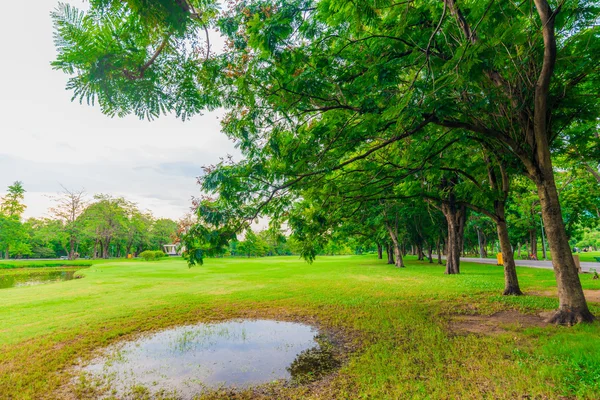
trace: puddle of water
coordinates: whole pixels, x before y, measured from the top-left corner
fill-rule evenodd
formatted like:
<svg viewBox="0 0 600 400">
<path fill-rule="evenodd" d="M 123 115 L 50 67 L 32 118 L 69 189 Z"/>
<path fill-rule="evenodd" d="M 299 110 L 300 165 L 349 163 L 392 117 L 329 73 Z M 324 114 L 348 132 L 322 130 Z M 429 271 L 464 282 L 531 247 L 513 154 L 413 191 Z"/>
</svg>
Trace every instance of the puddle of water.
<svg viewBox="0 0 600 400">
<path fill-rule="evenodd" d="M 37 271 L 0 274 L 0 289 L 25 286 L 32 286 L 37 285 L 71 280 L 76 278 L 75 269 L 63 270 L 41 271 Z"/>
<path fill-rule="evenodd" d="M 137 340 L 110 347 L 105 351 L 106 357 L 97 359 L 82 369 L 87 376 L 119 395 L 124 396 L 142 388 L 151 393 L 172 393 L 183 399 L 190 399 L 203 391 L 221 388 L 244 388 L 276 381 L 292 380 L 298 383 L 305 383 L 319 378 L 338 366 L 330 343 L 322 337 L 314 327 L 298 323 L 263 320 L 237 320 L 220 323 L 184 326 L 145 336 Z"/>
</svg>

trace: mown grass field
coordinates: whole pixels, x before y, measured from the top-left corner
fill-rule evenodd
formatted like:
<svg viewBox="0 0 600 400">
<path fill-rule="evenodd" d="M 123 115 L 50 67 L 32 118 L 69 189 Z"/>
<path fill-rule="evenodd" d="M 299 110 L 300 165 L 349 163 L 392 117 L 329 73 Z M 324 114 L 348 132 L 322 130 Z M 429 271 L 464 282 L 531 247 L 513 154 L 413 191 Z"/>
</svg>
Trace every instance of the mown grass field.
<svg viewBox="0 0 600 400">
<path fill-rule="evenodd" d="M 0 290 L 0 399 L 51 399 L 64 397 L 64 385 L 73 374 L 69 368 L 79 360 L 91 358 L 94 350 L 142 331 L 149 331 L 180 324 L 244 317 L 293 319 L 314 321 L 324 327 L 349 332 L 355 351 L 337 374 L 322 385 L 288 388 L 279 395 L 291 398 L 381 399 L 572 398 L 595 399 L 600 398 L 600 323 L 570 327 L 521 327 L 517 324 L 506 324 L 500 333 L 475 335 L 452 331 L 450 321 L 458 314 L 492 314 L 501 310 L 516 309 L 526 314 L 555 309 L 559 301 L 545 296 L 502 297 L 503 276 L 501 267 L 463 263 L 459 276 L 444 276 L 442 267 L 410 260 L 405 269 L 397 269 L 372 256 L 319 257 L 312 265 L 293 257 L 250 259 L 207 259 L 205 266 L 188 269 L 183 259 L 169 259 L 156 262 L 112 262 L 97 264 L 82 271 L 83 279 L 38 286 Z M 528 293 L 542 293 L 556 286 L 553 274 L 550 270 L 517 268 L 522 287 Z M 600 282 L 587 274 L 581 277 L 585 289 L 600 290 Z M 593 312 L 600 316 L 600 304 L 590 303 Z"/>
</svg>

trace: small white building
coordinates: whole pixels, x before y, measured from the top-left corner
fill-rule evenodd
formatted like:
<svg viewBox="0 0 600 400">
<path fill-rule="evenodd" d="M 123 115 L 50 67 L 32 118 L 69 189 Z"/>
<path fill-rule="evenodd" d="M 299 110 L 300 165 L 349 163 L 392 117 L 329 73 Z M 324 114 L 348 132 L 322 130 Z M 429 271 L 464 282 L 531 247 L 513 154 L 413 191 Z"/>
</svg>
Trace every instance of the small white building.
<svg viewBox="0 0 600 400">
<path fill-rule="evenodd" d="M 165 244 L 167 245 L 163 245 L 164 251 L 167 255 L 172 256 L 176 256 L 180 255 L 177 250 L 177 245 L 175 244 Z"/>
</svg>

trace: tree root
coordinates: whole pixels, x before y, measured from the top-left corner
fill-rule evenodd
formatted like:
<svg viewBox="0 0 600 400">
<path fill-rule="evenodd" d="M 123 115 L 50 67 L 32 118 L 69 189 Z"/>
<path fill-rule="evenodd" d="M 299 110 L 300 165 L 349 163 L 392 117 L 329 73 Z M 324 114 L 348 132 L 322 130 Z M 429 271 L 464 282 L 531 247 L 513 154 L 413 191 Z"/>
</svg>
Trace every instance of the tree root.
<svg viewBox="0 0 600 400">
<path fill-rule="evenodd" d="M 577 311 L 558 309 L 546 322 L 559 325 L 563 325 L 572 326 L 579 323 L 590 323 L 596 320 L 595 316 L 591 314 L 588 310 L 582 311 Z"/>
<path fill-rule="evenodd" d="M 507 286 L 503 292 L 504 297 L 505 296 L 518 296 L 523 295 L 523 293 L 518 286 L 514 287 L 515 286 L 509 286 L 508 288 Z"/>
</svg>

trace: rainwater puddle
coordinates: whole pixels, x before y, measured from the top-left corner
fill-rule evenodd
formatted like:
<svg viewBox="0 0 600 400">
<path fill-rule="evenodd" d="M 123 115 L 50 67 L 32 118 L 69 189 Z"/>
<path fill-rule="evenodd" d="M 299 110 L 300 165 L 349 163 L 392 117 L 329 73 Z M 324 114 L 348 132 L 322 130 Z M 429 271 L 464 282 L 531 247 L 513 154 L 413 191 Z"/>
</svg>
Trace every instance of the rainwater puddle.
<svg viewBox="0 0 600 400">
<path fill-rule="evenodd" d="M 25 286 L 32 286 L 71 280 L 76 278 L 75 273 L 77 269 L 70 269 L 68 270 L 38 271 L 12 273 L 0 273 L 0 289 Z"/>
<path fill-rule="evenodd" d="M 125 342 L 106 349 L 104 358 L 97 359 L 82 369 L 94 382 L 109 389 L 108 393 L 122 397 L 143 390 L 150 394 L 165 393 L 173 394 L 182 399 L 190 399 L 201 392 L 222 388 L 245 388 L 276 381 L 291 381 L 303 384 L 317 379 L 339 366 L 333 354 L 332 346 L 314 327 L 298 323 L 263 320 L 236 320 L 219 323 L 184 326 L 148 335 L 134 341 Z"/>
</svg>

